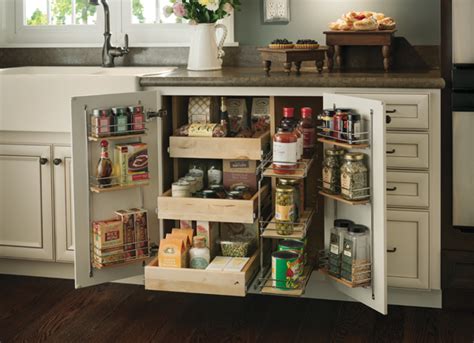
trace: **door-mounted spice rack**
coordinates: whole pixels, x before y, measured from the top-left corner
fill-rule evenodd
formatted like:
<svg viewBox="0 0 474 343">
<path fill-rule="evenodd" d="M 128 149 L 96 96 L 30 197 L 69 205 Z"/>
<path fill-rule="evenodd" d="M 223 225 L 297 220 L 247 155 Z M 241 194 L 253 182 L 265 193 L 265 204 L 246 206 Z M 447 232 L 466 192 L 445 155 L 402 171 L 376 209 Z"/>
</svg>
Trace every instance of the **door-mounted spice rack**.
<svg viewBox="0 0 474 343">
<path fill-rule="evenodd" d="M 330 272 L 329 257 L 329 251 L 324 250 L 319 253 L 319 267 L 318 271 L 333 280 L 349 288 L 366 287 L 370 286 L 371 282 L 371 269 L 372 265 L 370 262 L 366 262 L 359 264 L 356 266 L 352 266 L 350 276 L 351 274 L 351 280 L 348 280 L 342 277 Z"/>
</svg>

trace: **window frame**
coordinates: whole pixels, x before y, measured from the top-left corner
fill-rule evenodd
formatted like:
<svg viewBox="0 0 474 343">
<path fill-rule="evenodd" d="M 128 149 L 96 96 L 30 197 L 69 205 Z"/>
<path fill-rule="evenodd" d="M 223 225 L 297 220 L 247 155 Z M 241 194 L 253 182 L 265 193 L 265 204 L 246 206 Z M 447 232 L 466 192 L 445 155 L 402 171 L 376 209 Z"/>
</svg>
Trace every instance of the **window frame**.
<svg viewBox="0 0 474 343">
<path fill-rule="evenodd" d="M 103 45 L 104 17 L 101 4 L 97 12 L 97 21 L 95 25 L 33 26 L 29 26 L 24 23 L 25 11 L 24 0 L 0 0 L 0 47 L 99 47 Z M 111 18 L 112 44 L 123 45 L 124 35 L 129 34 L 130 47 L 185 47 L 190 45 L 191 27 L 187 24 L 132 24 L 132 17 L 131 0 L 109 0 Z M 227 27 L 228 33 L 225 44 L 227 46 L 238 46 L 234 34 L 234 14 L 221 21 Z"/>
</svg>

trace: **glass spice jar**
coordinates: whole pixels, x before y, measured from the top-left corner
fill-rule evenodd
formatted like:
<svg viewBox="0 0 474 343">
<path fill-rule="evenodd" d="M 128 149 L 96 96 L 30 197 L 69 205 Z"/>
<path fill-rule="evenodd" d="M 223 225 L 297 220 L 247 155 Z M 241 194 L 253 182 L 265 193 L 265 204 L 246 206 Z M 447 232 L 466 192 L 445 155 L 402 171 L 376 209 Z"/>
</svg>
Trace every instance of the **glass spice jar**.
<svg viewBox="0 0 474 343">
<path fill-rule="evenodd" d="M 351 144 L 356 144 L 360 140 L 361 130 L 361 115 L 357 114 L 350 113 L 347 117 L 347 120 L 345 124 L 346 128 L 345 130 L 347 133 L 347 139 L 350 145 Z"/>
<path fill-rule="evenodd" d="M 91 134 L 95 137 L 103 137 L 110 136 L 113 128 L 110 114 L 109 110 L 105 109 L 93 109 L 91 118 Z"/>
<path fill-rule="evenodd" d="M 336 148 L 329 148 L 325 150 L 325 158 L 323 162 L 322 179 L 323 177 L 323 190 L 331 194 L 340 194 L 341 185 L 340 170 L 343 163 L 343 157 L 346 152 L 345 150 Z"/>
<path fill-rule="evenodd" d="M 324 136 L 331 137 L 332 135 L 332 130 L 334 130 L 334 123 L 333 119 L 336 112 L 332 110 L 327 109 L 323 111 L 323 113 L 318 116 L 318 118 L 321 122 L 322 133 Z"/>
<path fill-rule="evenodd" d="M 227 194 L 223 186 L 221 185 L 212 185 L 208 188 L 212 190 L 213 190 L 220 199 L 225 199 Z"/>
<path fill-rule="evenodd" d="M 276 189 L 275 214 L 276 230 L 279 235 L 289 235 L 293 234 L 294 230 L 294 224 L 296 220 L 295 213 L 296 204 L 295 193 L 294 187 L 289 185 L 277 185 Z"/>
<path fill-rule="evenodd" d="M 143 133 L 145 130 L 145 116 L 143 110 L 143 106 L 130 106 L 129 108 L 130 116 L 130 120 L 131 130 L 135 133 Z"/>
<path fill-rule="evenodd" d="M 310 159 L 313 157 L 315 149 L 315 143 L 316 139 L 315 126 L 312 117 L 312 109 L 309 107 L 305 107 L 301 109 L 301 120 L 299 124 L 303 134 L 303 159 Z"/>
<path fill-rule="evenodd" d="M 301 182 L 297 180 L 293 179 L 279 179 L 278 181 L 278 185 L 285 186 L 290 186 L 294 188 L 295 208 L 295 221 L 298 221 L 302 214 L 304 210 L 303 205 L 304 201 L 301 198 L 305 196 L 302 192 Z"/>
<path fill-rule="evenodd" d="M 365 154 L 357 152 L 352 152 L 344 154 L 344 162 L 341 168 L 341 195 L 348 200 L 363 200 L 369 198 L 368 183 L 368 169 L 364 161 L 366 157 Z"/>
<path fill-rule="evenodd" d="M 336 113 L 334 117 L 334 128 L 333 137 L 339 140 L 346 140 L 347 136 L 345 130 L 345 122 L 347 121 L 347 117 L 351 110 L 347 109 L 336 109 Z"/>
<path fill-rule="evenodd" d="M 125 134 L 129 130 L 127 112 L 126 108 L 118 107 L 114 107 L 116 108 L 112 108 L 112 110 L 114 121 L 114 131 L 116 135 L 120 135 Z"/>
</svg>

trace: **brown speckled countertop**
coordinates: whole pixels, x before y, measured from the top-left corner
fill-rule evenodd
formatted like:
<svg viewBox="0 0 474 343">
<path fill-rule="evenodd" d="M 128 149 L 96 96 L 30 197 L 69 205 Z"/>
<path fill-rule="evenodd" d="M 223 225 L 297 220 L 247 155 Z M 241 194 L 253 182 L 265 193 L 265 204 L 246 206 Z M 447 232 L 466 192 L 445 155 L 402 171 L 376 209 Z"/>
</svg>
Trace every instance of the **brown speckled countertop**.
<svg viewBox="0 0 474 343">
<path fill-rule="evenodd" d="M 173 72 L 156 76 L 145 76 L 140 78 L 140 85 L 144 87 L 164 86 L 189 87 L 205 86 L 236 87 L 290 87 L 351 88 L 355 87 L 370 88 L 414 88 L 441 89 L 445 87 L 445 82 L 442 78 L 439 70 L 401 72 L 395 71 L 387 73 L 373 71 L 361 72 L 334 72 L 330 73 L 325 70 L 321 75 L 312 70 L 303 70 L 302 75 L 298 77 L 294 72 L 289 76 L 282 71 L 274 70 L 270 77 L 266 77 L 262 68 L 248 68 L 226 67 L 220 71 L 197 72 L 189 71 L 181 67 Z"/>
</svg>

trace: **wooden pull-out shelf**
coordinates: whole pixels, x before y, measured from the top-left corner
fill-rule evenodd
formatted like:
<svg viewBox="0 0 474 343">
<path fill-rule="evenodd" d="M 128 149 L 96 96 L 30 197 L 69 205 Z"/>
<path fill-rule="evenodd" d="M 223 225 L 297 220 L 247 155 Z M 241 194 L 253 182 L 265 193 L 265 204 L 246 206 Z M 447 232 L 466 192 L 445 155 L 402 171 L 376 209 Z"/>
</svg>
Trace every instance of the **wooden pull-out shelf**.
<svg viewBox="0 0 474 343">
<path fill-rule="evenodd" d="M 258 192 L 249 200 L 210 199 L 196 198 L 180 198 L 171 196 L 171 190 L 158 197 L 158 218 L 169 220 L 193 220 L 214 222 L 243 223 L 251 224 L 255 222 L 258 206 Z M 263 186 L 260 192 L 263 200 L 268 193 L 268 186 Z"/>
<path fill-rule="evenodd" d="M 184 137 L 174 136 L 170 137 L 169 153 L 171 158 L 190 158 L 213 159 L 251 160 L 261 160 L 264 151 L 268 145 L 270 140 L 270 132 L 268 131 L 255 138 L 239 138 L 223 137 L 219 138 L 213 137 Z"/>
<path fill-rule="evenodd" d="M 145 289 L 159 291 L 164 291 L 218 295 L 235 296 L 244 297 L 247 292 L 247 288 L 258 270 L 258 250 L 250 259 L 244 268 L 241 272 L 232 272 L 212 271 L 184 268 L 161 268 L 158 264 L 158 258 L 155 258 L 149 265 L 145 267 Z"/>
</svg>

